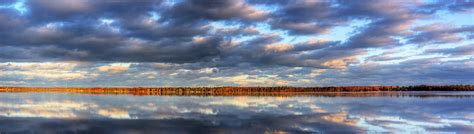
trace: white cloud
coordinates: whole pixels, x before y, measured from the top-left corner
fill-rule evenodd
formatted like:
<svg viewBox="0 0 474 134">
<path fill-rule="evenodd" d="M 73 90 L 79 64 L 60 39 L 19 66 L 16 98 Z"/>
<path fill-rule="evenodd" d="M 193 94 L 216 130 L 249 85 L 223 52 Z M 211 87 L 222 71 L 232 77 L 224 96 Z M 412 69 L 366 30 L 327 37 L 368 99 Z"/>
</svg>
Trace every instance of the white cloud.
<svg viewBox="0 0 474 134">
<path fill-rule="evenodd" d="M 97 76 L 97 74 L 91 73 L 84 71 L 74 70 L 80 63 L 76 62 L 48 62 L 44 63 L 0 63 L 0 68 L 6 69 L 0 73 L 1 75 L 20 76 L 24 77 L 27 80 L 38 78 L 42 78 L 52 80 L 68 80 L 81 79 L 92 78 Z"/>
<path fill-rule="evenodd" d="M 287 81 L 276 78 L 276 76 L 270 76 L 262 77 L 254 75 L 237 75 L 235 76 L 219 77 L 205 78 L 207 79 L 219 82 L 224 82 L 237 84 L 241 86 L 279 86 L 288 84 L 288 82 Z"/>
<path fill-rule="evenodd" d="M 106 72 L 110 74 L 114 74 L 123 73 L 127 72 L 129 69 L 130 64 L 109 64 L 111 65 L 107 65 L 98 67 L 96 68 L 101 72 Z"/>
</svg>

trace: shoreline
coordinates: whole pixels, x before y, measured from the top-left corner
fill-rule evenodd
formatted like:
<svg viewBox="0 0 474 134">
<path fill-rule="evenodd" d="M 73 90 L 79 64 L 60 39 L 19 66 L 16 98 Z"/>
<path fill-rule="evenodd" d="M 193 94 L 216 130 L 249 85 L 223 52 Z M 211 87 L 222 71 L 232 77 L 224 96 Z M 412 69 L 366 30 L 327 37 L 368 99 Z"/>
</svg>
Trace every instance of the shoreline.
<svg viewBox="0 0 474 134">
<path fill-rule="evenodd" d="M 458 85 L 436 86 L 431 86 L 421 85 L 419 86 L 356 86 L 334 87 L 155 87 L 151 88 L 137 87 L 122 88 L 110 87 L 82 88 L 70 88 L 62 87 L 64 88 L 52 87 L 48 88 L 42 87 L 0 87 L 0 93 L 24 93 L 33 92 L 56 93 L 67 93 L 90 94 L 95 94 L 100 95 L 100 94 L 146 96 L 373 96 L 373 94 L 380 95 L 403 95 L 415 91 L 431 92 L 444 91 L 474 91 L 474 85 Z"/>
</svg>

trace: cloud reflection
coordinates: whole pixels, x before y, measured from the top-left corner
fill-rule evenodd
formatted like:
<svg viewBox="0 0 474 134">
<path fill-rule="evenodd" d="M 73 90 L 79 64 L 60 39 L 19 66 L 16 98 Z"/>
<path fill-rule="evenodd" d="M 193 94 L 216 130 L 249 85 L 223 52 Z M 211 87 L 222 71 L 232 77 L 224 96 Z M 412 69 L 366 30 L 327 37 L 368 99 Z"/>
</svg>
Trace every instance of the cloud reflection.
<svg viewBox="0 0 474 134">
<path fill-rule="evenodd" d="M 27 132 L 31 130 L 56 133 L 71 132 L 87 133 L 116 132 L 160 132 L 164 133 L 171 132 L 197 132 L 214 133 L 225 132 L 248 133 L 320 133 L 349 132 L 354 133 L 377 132 L 405 132 L 409 133 L 448 132 L 467 132 L 474 131 L 473 122 L 474 109 L 470 105 L 474 102 L 474 98 L 442 98 L 378 97 L 361 97 L 357 98 L 347 97 L 244 97 L 213 97 L 147 96 L 143 97 L 131 96 L 106 96 L 74 94 L 30 93 L 20 94 L 0 93 L 0 124 L 10 123 L 0 126 L 1 132 Z"/>
</svg>

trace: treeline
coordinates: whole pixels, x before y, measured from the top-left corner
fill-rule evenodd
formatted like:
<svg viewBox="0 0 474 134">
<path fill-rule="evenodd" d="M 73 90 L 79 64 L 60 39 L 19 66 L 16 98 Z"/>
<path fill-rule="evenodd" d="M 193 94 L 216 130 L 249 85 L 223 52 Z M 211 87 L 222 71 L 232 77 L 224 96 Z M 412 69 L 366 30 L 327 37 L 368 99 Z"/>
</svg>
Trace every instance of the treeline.
<svg viewBox="0 0 474 134">
<path fill-rule="evenodd" d="M 339 93 L 348 92 L 352 93 L 363 92 L 371 92 L 394 91 L 474 91 L 474 85 L 455 85 L 437 86 L 419 85 L 417 86 L 355 86 L 333 87 L 288 87 L 284 86 L 280 87 L 169 87 L 147 88 L 143 87 L 127 88 L 55 88 L 45 88 L 23 87 L 0 87 L 0 92 L 63 92 L 76 93 L 99 94 L 122 94 L 145 95 L 200 95 L 204 96 L 211 95 L 225 95 L 223 96 L 262 94 L 272 94 L 277 95 L 315 93 Z"/>
<path fill-rule="evenodd" d="M 417 86 L 410 86 L 400 87 L 399 91 L 474 91 L 474 85 L 454 85 L 436 86 L 423 85 L 419 85 Z"/>
</svg>

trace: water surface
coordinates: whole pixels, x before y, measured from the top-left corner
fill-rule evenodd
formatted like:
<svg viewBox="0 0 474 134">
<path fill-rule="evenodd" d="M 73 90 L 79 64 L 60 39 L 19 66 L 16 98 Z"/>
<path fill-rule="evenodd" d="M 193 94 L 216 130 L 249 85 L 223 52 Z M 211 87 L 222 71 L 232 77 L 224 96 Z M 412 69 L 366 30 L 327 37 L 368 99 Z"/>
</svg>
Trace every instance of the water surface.
<svg viewBox="0 0 474 134">
<path fill-rule="evenodd" d="M 474 92 L 405 92 L 400 95 L 361 95 L 365 97 L 356 97 L 357 95 L 341 95 L 271 96 L 143 96 L 121 95 L 104 95 L 53 93 L 0 93 L 0 133 L 135 133 L 139 132 L 160 133 L 278 133 L 282 132 L 293 133 L 373 133 L 385 132 L 408 133 L 453 132 L 468 133 L 474 131 Z"/>
</svg>

